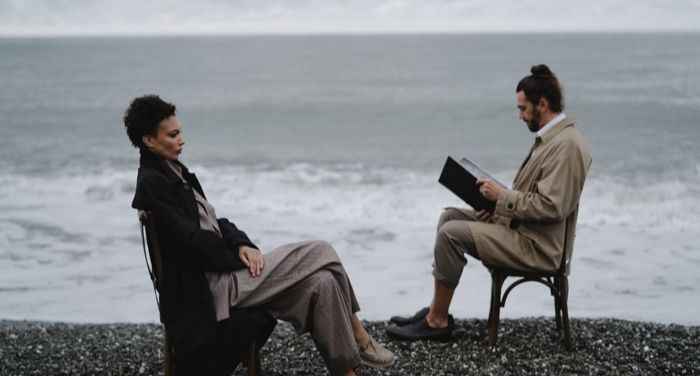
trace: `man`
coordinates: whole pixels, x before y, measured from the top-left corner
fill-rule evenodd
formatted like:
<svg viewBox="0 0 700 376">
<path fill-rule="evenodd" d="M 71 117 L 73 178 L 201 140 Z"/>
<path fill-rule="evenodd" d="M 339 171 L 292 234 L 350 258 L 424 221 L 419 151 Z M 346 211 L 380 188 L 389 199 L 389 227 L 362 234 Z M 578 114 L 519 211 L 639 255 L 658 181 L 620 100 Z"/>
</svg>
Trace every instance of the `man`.
<svg viewBox="0 0 700 376">
<path fill-rule="evenodd" d="M 558 270 L 566 238 L 569 250 L 573 243 L 578 202 L 591 161 L 586 141 L 574 127 L 576 120 L 563 114 L 564 104 L 562 91 L 557 78 L 546 65 L 532 66 L 531 74 L 523 78 L 516 87 L 516 100 L 520 118 L 536 136 L 536 142 L 517 173 L 511 190 L 503 188 L 497 183 L 489 179 L 477 180 L 481 194 L 487 199 L 496 203 L 494 212 L 449 208 L 443 212 L 438 224 L 434 253 L 434 294 L 431 304 L 410 317 L 391 317 L 395 325 L 387 328 L 387 333 L 394 338 L 411 340 L 422 339 L 451 339 L 454 322 L 448 311 L 454 292 L 467 261 L 465 253 L 479 259 L 486 265 L 528 271 L 548 272 Z M 571 226 L 566 227 L 567 218 Z"/>
</svg>

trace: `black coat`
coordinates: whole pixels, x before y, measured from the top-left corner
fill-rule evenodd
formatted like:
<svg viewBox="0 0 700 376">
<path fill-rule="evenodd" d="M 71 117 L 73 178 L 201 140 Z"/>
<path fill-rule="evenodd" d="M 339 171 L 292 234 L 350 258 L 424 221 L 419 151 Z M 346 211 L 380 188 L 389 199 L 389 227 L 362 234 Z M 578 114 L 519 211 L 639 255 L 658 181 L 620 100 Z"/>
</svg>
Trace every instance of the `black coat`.
<svg viewBox="0 0 700 376">
<path fill-rule="evenodd" d="M 257 248 L 243 232 L 225 218 L 217 219 L 222 235 L 200 228 L 198 207 L 192 189 L 205 196 L 195 175 L 188 172 L 187 168 L 179 162 L 186 183 L 182 181 L 166 163 L 148 150 L 142 148 L 135 195 L 132 204 L 134 208 L 153 211 L 164 265 L 159 288 L 161 314 L 174 346 L 174 359 L 179 372 L 189 368 L 193 373 L 210 374 L 218 373 L 217 368 L 219 353 L 217 333 L 217 324 L 212 297 L 204 271 L 228 272 L 246 267 L 238 256 L 238 245 L 246 245 Z"/>
</svg>

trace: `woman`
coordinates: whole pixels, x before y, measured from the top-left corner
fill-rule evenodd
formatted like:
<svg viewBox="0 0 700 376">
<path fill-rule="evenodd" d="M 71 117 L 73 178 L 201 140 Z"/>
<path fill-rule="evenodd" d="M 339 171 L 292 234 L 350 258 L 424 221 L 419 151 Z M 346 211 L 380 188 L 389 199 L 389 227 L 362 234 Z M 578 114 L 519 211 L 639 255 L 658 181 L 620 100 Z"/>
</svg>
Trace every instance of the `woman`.
<svg viewBox="0 0 700 376">
<path fill-rule="evenodd" d="M 264 307 L 273 317 L 292 323 L 299 333 L 309 331 L 331 375 L 355 375 L 354 369 L 362 363 L 377 367 L 385 367 L 394 364 L 395 355 L 381 346 L 368 335 L 355 313 L 359 308 L 351 284 L 337 255 L 330 245 L 323 241 L 308 241 L 285 245 L 263 255 L 241 230 L 224 218 L 217 219 L 213 208 L 207 201 L 197 178 L 178 160 L 185 143 L 174 107 L 153 94 L 133 99 L 124 116 L 124 123 L 131 142 L 141 153 L 135 197 L 132 204 L 134 208 L 150 210 L 154 213 L 165 265 L 161 289 L 161 310 L 176 347 L 175 361 L 195 369 L 216 347 L 216 323 L 229 318 L 229 308 Z"/>
</svg>

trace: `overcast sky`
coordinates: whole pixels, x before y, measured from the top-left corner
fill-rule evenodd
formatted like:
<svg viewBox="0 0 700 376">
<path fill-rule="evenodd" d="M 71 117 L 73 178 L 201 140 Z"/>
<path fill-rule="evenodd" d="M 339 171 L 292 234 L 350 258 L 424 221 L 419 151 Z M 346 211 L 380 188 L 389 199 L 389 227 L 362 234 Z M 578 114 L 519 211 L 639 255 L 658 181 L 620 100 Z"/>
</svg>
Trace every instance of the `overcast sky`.
<svg viewBox="0 0 700 376">
<path fill-rule="evenodd" d="M 329 33 L 507 31 L 600 31 L 649 30 L 700 30 L 700 0 L 409 0 L 128 0 L 0 0 L 0 35 L 127 34 L 294 33 Z"/>
</svg>

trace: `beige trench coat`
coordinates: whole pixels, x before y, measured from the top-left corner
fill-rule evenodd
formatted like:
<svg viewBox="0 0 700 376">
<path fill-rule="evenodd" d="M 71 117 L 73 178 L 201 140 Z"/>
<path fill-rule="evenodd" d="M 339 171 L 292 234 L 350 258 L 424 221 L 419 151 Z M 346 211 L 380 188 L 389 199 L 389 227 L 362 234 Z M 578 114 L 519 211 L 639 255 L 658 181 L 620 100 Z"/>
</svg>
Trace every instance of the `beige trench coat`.
<svg viewBox="0 0 700 376">
<path fill-rule="evenodd" d="M 569 221 L 567 240 L 567 264 L 572 252 L 579 198 L 592 160 L 586 142 L 580 133 L 573 126 L 577 119 L 568 117 L 558 123 L 543 135 L 540 142 L 518 172 L 514 181 L 512 190 L 503 189 L 498 197 L 494 214 L 498 215 L 495 224 L 476 222 L 470 224 L 479 257 L 485 265 L 505 267 L 526 271 L 541 271 L 548 272 L 557 270 L 561 262 L 564 247 L 565 223 Z"/>
</svg>

